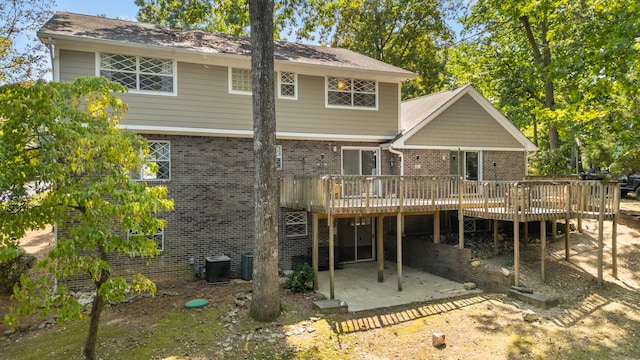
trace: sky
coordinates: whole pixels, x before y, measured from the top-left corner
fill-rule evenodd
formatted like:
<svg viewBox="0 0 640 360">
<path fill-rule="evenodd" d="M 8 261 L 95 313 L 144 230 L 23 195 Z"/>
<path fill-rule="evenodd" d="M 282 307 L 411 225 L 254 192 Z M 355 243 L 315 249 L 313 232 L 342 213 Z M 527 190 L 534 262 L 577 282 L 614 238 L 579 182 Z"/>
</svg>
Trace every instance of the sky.
<svg viewBox="0 0 640 360">
<path fill-rule="evenodd" d="M 134 20 L 137 13 L 138 7 L 134 4 L 134 0 L 60 0 L 56 0 L 56 5 L 54 8 L 55 11 L 62 11 L 90 15 L 96 15 L 103 14 L 110 18 L 120 18 L 128 20 Z"/>
</svg>

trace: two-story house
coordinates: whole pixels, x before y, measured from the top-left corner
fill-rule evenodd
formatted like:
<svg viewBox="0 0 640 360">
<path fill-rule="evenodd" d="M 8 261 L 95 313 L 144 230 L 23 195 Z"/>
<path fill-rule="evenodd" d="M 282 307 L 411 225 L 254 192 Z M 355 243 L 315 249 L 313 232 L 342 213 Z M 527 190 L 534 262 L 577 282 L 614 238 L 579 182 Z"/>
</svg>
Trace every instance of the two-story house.
<svg viewBox="0 0 640 360">
<path fill-rule="evenodd" d="M 121 270 L 135 272 L 142 271 L 155 281 L 193 277 L 195 267 L 214 254 L 230 256 L 232 276 L 239 276 L 241 255 L 253 249 L 253 176 L 250 42 L 248 38 L 167 28 L 162 26 L 69 13 L 56 13 L 39 31 L 38 36 L 52 51 L 53 81 L 71 81 L 77 77 L 90 75 L 103 76 L 130 88 L 121 98 L 129 107 L 121 126 L 147 137 L 151 150 L 149 159 L 158 165 L 158 172 L 151 173 L 142 169 L 135 177 L 150 184 L 165 184 L 175 202 L 175 210 L 166 214 L 166 227 L 156 236 L 161 253 L 148 268 L 138 259 L 120 259 Z M 461 176 L 470 180 L 520 180 L 526 175 L 526 154 L 536 147 L 470 85 L 401 103 L 401 83 L 415 78 L 416 74 L 344 49 L 276 41 L 275 58 L 278 170 L 281 177 L 334 175 L 346 176 L 405 175 Z M 283 201 L 280 217 L 279 243 L 280 269 L 291 269 L 309 257 L 314 230 L 322 246 L 327 247 L 329 237 L 335 233 L 341 262 L 369 261 L 382 258 L 376 240 L 386 228 L 395 229 L 395 217 L 386 219 L 355 211 L 336 220 L 335 227 L 317 219 L 312 213 Z M 354 188 L 346 181 L 336 183 L 331 192 L 346 199 L 366 194 L 383 195 L 385 184 L 377 180 Z M 402 224 L 406 227 L 440 224 L 440 213 L 418 213 L 412 221 L 409 213 Z"/>
</svg>

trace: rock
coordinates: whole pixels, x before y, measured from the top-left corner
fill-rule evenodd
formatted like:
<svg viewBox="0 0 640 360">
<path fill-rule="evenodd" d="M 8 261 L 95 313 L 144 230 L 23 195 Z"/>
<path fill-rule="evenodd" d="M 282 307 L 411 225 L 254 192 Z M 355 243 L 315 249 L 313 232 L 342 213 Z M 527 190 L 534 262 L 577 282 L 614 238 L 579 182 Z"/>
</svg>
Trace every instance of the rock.
<svg viewBox="0 0 640 360">
<path fill-rule="evenodd" d="M 283 274 L 288 277 L 289 276 L 293 274 L 295 272 L 292 270 L 285 270 L 284 269 Z"/>
<path fill-rule="evenodd" d="M 238 307 L 244 307 L 246 303 L 244 300 L 242 300 L 236 299 L 235 301 L 235 305 Z"/>
<path fill-rule="evenodd" d="M 445 334 L 441 333 L 433 333 L 432 336 L 432 345 L 435 347 L 441 347 L 441 346 L 445 345 Z"/>
<path fill-rule="evenodd" d="M 530 309 L 528 309 L 523 312 L 523 317 L 524 321 L 529 322 L 534 322 L 539 320 L 538 316 L 536 312 Z"/>
<path fill-rule="evenodd" d="M 475 260 L 471 262 L 471 266 L 474 267 L 480 267 L 481 263 L 479 262 L 481 261 Z"/>
<path fill-rule="evenodd" d="M 501 272 L 502 272 L 504 276 L 509 276 L 511 275 L 511 271 L 509 269 L 503 267 L 501 268 Z"/>
<path fill-rule="evenodd" d="M 307 327 L 307 332 L 310 333 L 312 333 L 316 331 L 316 329 L 311 327 L 309 327 L 308 329 Z"/>
<path fill-rule="evenodd" d="M 476 285 L 474 282 L 467 282 L 463 284 L 465 290 L 471 290 L 476 289 L 477 286 Z"/>
</svg>

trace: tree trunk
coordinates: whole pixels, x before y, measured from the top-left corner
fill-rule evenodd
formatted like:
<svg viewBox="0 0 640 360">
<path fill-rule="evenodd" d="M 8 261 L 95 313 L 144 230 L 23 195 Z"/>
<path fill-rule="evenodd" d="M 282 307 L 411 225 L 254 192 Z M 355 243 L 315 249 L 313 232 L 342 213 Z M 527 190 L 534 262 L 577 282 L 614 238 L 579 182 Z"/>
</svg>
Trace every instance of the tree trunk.
<svg viewBox="0 0 640 360">
<path fill-rule="evenodd" d="M 541 75 L 544 85 L 544 106 L 551 111 L 555 111 L 554 83 L 550 77 L 549 70 L 551 62 L 551 52 L 548 40 L 548 28 L 546 20 L 542 20 L 540 24 L 542 49 L 541 50 L 534 36 L 528 16 L 521 16 L 519 19 L 523 26 L 526 35 L 533 52 L 534 57 L 543 70 Z M 548 129 L 549 147 L 551 150 L 559 148 L 560 144 L 559 134 L 555 124 L 549 122 Z"/>
<path fill-rule="evenodd" d="M 89 328 L 84 348 L 85 359 L 90 360 L 96 360 L 96 347 L 98 331 L 101 314 L 104 308 L 104 299 L 97 292 L 94 298 L 91 311 Z M 96 283 L 96 291 L 109 279 L 109 274 L 107 271 L 101 270 L 100 278 Z M 104 257 L 106 258 L 106 253 L 104 253 Z"/>
<path fill-rule="evenodd" d="M 280 310 L 278 271 L 278 219 L 275 136 L 276 125 L 274 91 L 274 69 L 273 0 L 249 0 L 251 31 L 251 49 L 253 106 L 255 175 L 254 184 L 254 243 L 253 296 L 251 308 L 251 316 L 258 321 L 271 321 L 278 317 Z"/>
</svg>

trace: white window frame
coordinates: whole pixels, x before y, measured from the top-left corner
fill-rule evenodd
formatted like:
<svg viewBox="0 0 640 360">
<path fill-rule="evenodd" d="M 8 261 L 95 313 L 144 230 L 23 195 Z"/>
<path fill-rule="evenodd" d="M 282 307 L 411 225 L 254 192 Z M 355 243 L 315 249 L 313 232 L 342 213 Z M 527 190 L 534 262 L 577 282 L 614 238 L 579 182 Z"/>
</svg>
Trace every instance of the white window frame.
<svg viewBox="0 0 640 360">
<path fill-rule="evenodd" d="M 136 176 L 132 177 L 137 181 L 146 181 L 144 182 L 153 181 L 171 181 L 171 145 L 170 141 L 166 140 L 146 140 L 150 148 L 152 143 L 162 143 L 167 144 L 168 152 L 168 160 L 161 159 L 160 161 L 168 163 L 168 178 L 151 178 L 145 175 L 148 171 L 148 167 L 144 165 L 140 167 Z M 149 162 L 159 163 L 157 160 L 146 160 Z"/>
<path fill-rule="evenodd" d="M 161 252 L 165 251 L 164 250 L 164 228 L 159 228 L 157 232 L 155 233 L 153 237 L 151 237 L 148 233 L 144 235 L 148 237 L 155 241 L 158 245 L 158 250 Z M 131 236 L 138 234 L 130 230 L 128 231 L 127 232 L 127 239 L 128 241 Z"/>
<path fill-rule="evenodd" d="M 136 89 L 129 89 L 129 93 L 134 93 L 154 95 L 175 96 L 177 95 L 177 61 L 170 59 L 142 56 L 115 53 L 99 52 L 96 55 L 96 76 L 101 76 L 102 67 L 101 66 L 101 59 L 102 55 L 117 55 L 131 57 L 135 58 L 136 62 L 136 68 L 135 72 L 136 76 Z M 145 74 L 147 75 L 151 73 L 145 73 L 140 71 L 140 59 L 142 58 L 157 59 L 167 61 L 171 61 L 172 65 L 172 91 L 140 90 L 140 75 Z"/>
<path fill-rule="evenodd" d="M 252 78 L 251 69 L 236 67 L 228 67 L 228 92 L 231 94 L 248 95 L 252 95 L 251 85 L 249 90 L 248 91 L 242 90 L 237 90 L 233 88 L 233 74 L 234 70 L 239 70 L 244 72 L 244 71 L 248 72 L 250 86 L 252 82 Z"/>
<path fill-rule="evenodd" d="M 291 211 L 285 213 L 285 233 L 287 238 L 291 238 L 304 237 L 308 236 L 308 213 L 305 211 Z M 304 230 L 302 231 L 289 233 L 291 228 L 296 228 L 299 227 Z"/>
<path fill-rule="evenodd" d="M 377 80 L 363 79 L 359 79 L 347 77 L 337 76 L 325 76 L 325 107 L 328 108 L 353 109 L 362 110 L 378 110 L 379 98 L 379 85 Z M 370 107 L 368 106 L 358 106 L 354 105 L 353 100 L 353 94 L 357 94 L 355 93 L 375 94 L 375 106 Z M 350 93 L 351 95 L 351 105 L 329 104 L 329 91 L 337 92 Z M 375 86 L 375 90 L 373 93 L 369 92 L 358 92 L 354 90 L 353 82 L 357 80 L 360 81 L 367 81 L 374 82 Z M 342 79 L 350 81 L 350 90 L 329 90 L 329 83 L 331 78 Z"/>
<path fill-rule="evenodd" d="M 298 74 L 294 72 L 280 71 L 277 76 L 278 82 L 278 99 L 297 100 L 298 98 Z M 289 95 L 282 95 L 282 85 L 293 85 L 294 89 L 294 93 L 293 96 Z M 291 74 L 293 77 L 293 82 L 283 82 L 282 79 L 283 74 Z"/>
<path fill-rule="evenodd" d="M 282 170 L 283 168 L 283 160 L 282 145 L 276 145 L 276 169 L 278 170 Z"/>
</svg>

